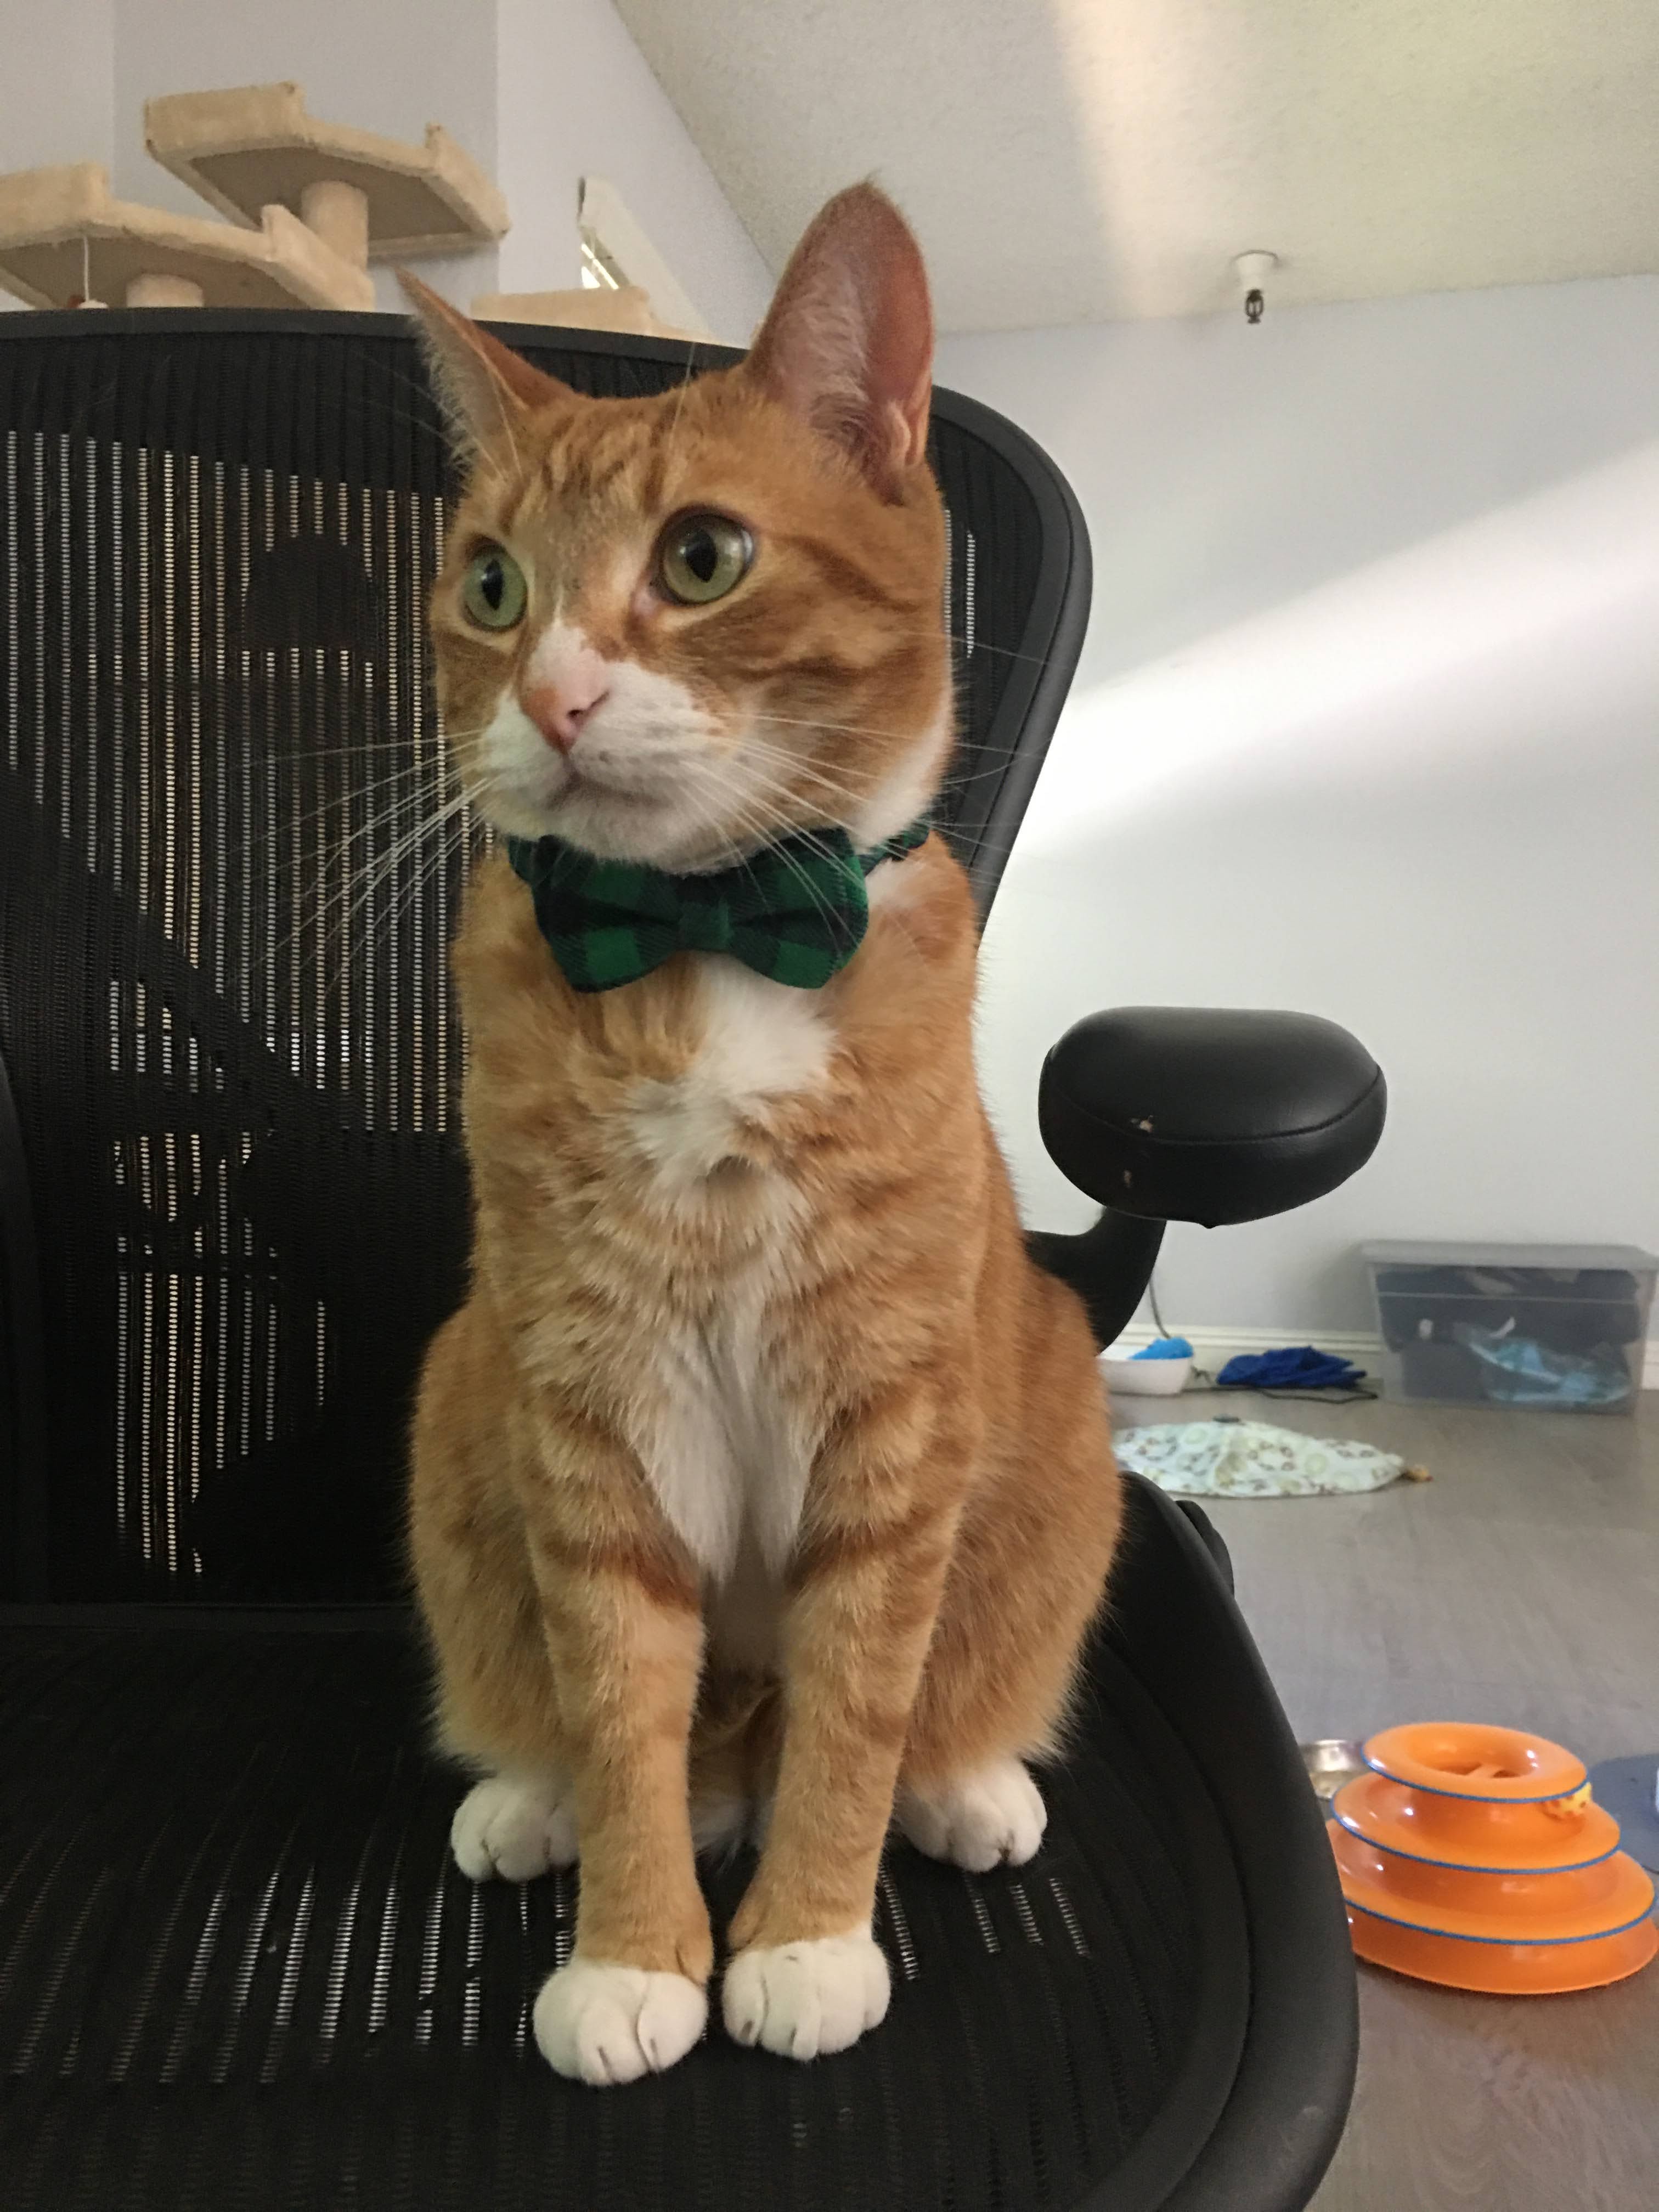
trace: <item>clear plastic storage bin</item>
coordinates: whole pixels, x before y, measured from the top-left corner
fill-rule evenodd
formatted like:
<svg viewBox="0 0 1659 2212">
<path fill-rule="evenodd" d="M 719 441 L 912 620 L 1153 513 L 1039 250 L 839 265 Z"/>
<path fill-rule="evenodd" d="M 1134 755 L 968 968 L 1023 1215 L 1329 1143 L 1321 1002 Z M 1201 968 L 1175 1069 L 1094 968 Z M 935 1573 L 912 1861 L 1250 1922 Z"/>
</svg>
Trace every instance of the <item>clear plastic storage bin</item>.
<svg viewBox="0 0 1659 2212">
<path fill-rule="evenodd" d="M 1360 1248 L 1369 1270 L 1383 1348 L 1381 1369 L 1386 1395 L 1406 1401 L 1631 1414 L 1640 1392 L 1658 1259 L 1637 1248 L 1376 1242 Z"/>
</svg>

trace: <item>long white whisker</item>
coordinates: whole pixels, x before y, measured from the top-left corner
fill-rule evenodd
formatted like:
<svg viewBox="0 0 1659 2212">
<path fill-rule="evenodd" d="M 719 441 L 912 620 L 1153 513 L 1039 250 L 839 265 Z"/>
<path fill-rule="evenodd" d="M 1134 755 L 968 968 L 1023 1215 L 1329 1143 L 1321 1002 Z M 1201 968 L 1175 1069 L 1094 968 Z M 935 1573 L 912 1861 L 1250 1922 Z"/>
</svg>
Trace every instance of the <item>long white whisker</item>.
<svg viewBox="0 0 1659 2212">
<path fill-rule="evenodd" d="M 442 833 L 434 850 L 419 857 L 412 881 L 394 896 L 391 910 L 383 926 L 394 929 L 405 914 L 415 912 L 424 891 L 465 842 L 470 826 L 464 814 L 448 819 L 441 826 Z"/>
<path fill-rule="evenodd" d="M 432 854 L 422 849 L 428 838 L 433 840 L 440 860 L 447 857 L 452 838 L 458 831 L 464 834 L 470 794 L 462 794 L 422 825 L 418 833 L 402 840 L 357 884 L 347 886 L 347 902 L 323 938 L 319 951 L 325 958 L 349 939 L 358 921 L 367 919 L 369 926 L 365 945 L 374 942 L 378 929 L 374 907 L 382 888 L 389 880 L 392 885 L 392 908 L 380 920 L 384 922 L 394 918 L 403 902 L 401 890 L 397 884 L 398 874 L 412 857 L 416 860 L 415 882 L 417 888 Z"/>
<path fill-rule="evenodd" d="M 274 836 L 291 837 L 295 831 L 340 811 L 349 815 L 356 793 L 346 790 L 296 813 L 277 806 L 263 829 L 252 829 L 244 838 L 232 842 L 226 848 L 230 858 L 237 859 L 269 843 Z M 427 806 L 441 788 L 443 779 L 438 779 L 434 789 L 416 788 L 392 794 L 341 842 L 346 846 L 414 808 Z M 370 796 L 380 796 L 378 787 L 371 787 Z"/>
<path fill-rule="evenodd" d="M 886 739 L 919 734 L 884 730 L 868 726 L 830 722 L 811 717 L 789 717 L 768 714 L 758 718 L 761 722 L 783 727 L 799 727 L 810 730 L 864 736 Z M 972 739 L 966 744 L 965 750 L 973 754 L 1012 758 L 1024 749 L 1018 745 L 994 745 Z M 959 738 L 955 741 L 958 745 L 963 742 Z"/>
<path fill-rule="evenodd" d="M 484 783 L 463 786 L 434 811 L 427 811 L 411 828 L 399 834 L 363 875 L 348 874 L 337 890 L 307 918 L 321 926 L 317 945 L 319 957 L 326 959 L 341 939 L 349 935 L 352 927 L 388 877 L 429 836 L 469 810 L 495 781 L 493 777 Z M 277 950 L 285 950 L 305 925 L 301 924 Z M 383 815 L 376 823 L 363 825 L 363 829 L 383 826 L 388 817 Z M 343 854 L 352 839 L 337 849 Z"/>
<path fill-rule="evenodd" d="M 671 420 L 663 457 L 665 474 L 668 464 L 672 459 L 687 392 L 693 379 L 696 348 L 694 342 L 688 346 L 685 368 L 677 391 L 674 410 Z"/>
<path fill-rule="evenodd" d="M 717 795 L 724 799 L 726 816 L 740 830 L 760 835 L 763 843 L 770 842 L 769 832 L 781 827 L 792 836 L 803 837 L 826 859 L 834 857 L 828 848 L 774 811 L 775 821 L 769 822 L 744 800 L 754 794 L 739 797 L 727 781 L 723 790 L 717 781 L 714 786 Z M 803 889 L 828 926 L 833 928 L 838 920 L 836 911 L 812 879 L 793 857 L 774 847 L 775 852 Z M 699 764 L 712 773 L 715 769 L 714 763 Z"/>
</svg>

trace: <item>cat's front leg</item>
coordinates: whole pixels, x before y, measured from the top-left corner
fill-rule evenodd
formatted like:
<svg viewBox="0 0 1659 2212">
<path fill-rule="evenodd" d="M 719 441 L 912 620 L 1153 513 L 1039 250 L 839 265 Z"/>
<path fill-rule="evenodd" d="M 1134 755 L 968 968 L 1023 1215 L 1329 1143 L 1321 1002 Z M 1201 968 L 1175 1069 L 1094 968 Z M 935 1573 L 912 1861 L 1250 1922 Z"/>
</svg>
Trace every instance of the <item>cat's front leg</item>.
<svg viewBox="0 0 1659 2212">
<path fill-rule="evenodd" d="M 609 1491 L 618 1510 L 581 1525 L 553 1468 L 549 1484 L 560 1492 L 558 1512 L 531 1494 L 526 1527 L 558 1693 L 563 1753 L 569 1766 L 581 1872 L 576 1939 L 572 1958 L 545 1983 L 534 2008 L 534 2031 L 541 2051 L 559 2073 L 597 2084 L 628 2081 L 675 2063 L 700 2038 L 705 2025 L 712 1943 L 706 1906 L 696 1877 L 688 1800 L 688 1743 L 703 1644 L 698 1588 L 645 1529 L 628 1530 L 624 1501 L 641 1487 L 623 1452 L 589 1435 L 580 1438 L 582 1491 L 590 1498 Z M 615 1449 L 614 1486 L 598 1481 L 594 1456 Z"/>
<path fill-rule="evenodd" d="M 890 1991 L 888 1965 L 872 1932 L 876 1881 L 909 1720 L 948 1565 L 957 1510 L 954 1484 L 945 1496 L 922 1468 L 895 1471 L 883 1448 L 890 1436 L 849 1439 L 814 1477 L 817 1500 L 784 1620 L 785 1735 L 775 1798 L 759 1868 L 730 1929 L 733 1954 L 723 1982 L 724 2021 L 735 2039 L 802 2059 L 842 2049 L 885 2017 Z M 947 1466 L 943 1439 L 933 1431 L 928 1459 Z"/>
</svg>

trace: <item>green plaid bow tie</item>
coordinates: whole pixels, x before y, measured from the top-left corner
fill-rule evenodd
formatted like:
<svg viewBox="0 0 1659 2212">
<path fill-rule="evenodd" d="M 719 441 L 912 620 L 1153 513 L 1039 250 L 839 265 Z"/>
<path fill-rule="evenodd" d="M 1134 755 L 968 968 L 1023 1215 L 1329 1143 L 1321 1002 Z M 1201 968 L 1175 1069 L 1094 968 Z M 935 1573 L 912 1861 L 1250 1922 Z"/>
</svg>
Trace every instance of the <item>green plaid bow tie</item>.
<svg viewBox="0 0 1659 2212">
<path fill-rule="evenodd" d="M 913 851 L 926 840 L 931 825 L 921 820 L 878 848 L 856 852 L 844 830 L 831 828 L 783 840 L 737 866 L 716 873 L 675 875 L 644 865 L 596 859 L 556 838 L 504 841 L 510 863 L 532 891 L 538 926 L 568 983 L 581 993 L 603 991 L 638 980 L 680 951 L 723 951 L 775 981 L 805 989 L 819 988 L 853 957 L 866 933 L 869 915 L 865 878 L 880 861 Z"/>
</svg>

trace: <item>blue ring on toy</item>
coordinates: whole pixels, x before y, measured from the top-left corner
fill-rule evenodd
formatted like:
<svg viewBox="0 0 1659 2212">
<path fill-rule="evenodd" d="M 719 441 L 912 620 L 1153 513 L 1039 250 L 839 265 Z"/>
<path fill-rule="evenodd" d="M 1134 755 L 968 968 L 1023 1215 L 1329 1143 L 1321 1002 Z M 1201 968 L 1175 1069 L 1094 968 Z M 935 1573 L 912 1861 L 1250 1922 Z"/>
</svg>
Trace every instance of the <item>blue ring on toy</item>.
<svg viewBox="0 0 1659 2212">
<path fill-rule="evenodd" d="M 1501 1876 L 1534 1876 L 1582 1871 L 1603 1863 L 1617 1854 L 1621 1847 L 1620 1840 L 1592 1859 L 1567 1865 L 1546 1867 L 1492 1867 L 1440 1860 L 1379 1842 L 1354 1826 L 1333 1808 L 1332 1817 L 1345 1832 L 1381 1854 L 1449 1870 Z"/>
<path fill-rule="evenodd" d="M 1652 1916 L 1652 1904 L 1630 1922 L 1615 1928 L 1597 1931 L 1592 1935 L 1519 1941 L 1511 1936 L 1491 1936 L 1455 1934 L 1373 1911 L 1345 1897 L 1347 1910 L 1384 1923 L 1455 1942 L 1468 1942 L 1527 1951 L 1595 1942 L 1631 1931 Z"/>
<path fill-rule="evenodd" d="M 1581 1765 L 1580 1780 L 1568 1789 L 1553 1789 L 1530 1798 L 1480 1795 L 1471 1791 L 1443 1789 L 1407 1778 L 1381 1765 L 1370 1758 L 1368 1748 L 1362 1747 L 1362 1758 L 1369 1771 L 1400 1787 L 1466 1802 L 1513 1805 L 1527 1805 L 1553 1802 L 1576 1794 L 1589 1778 L 1588 1770 Z"/>
</svg>

